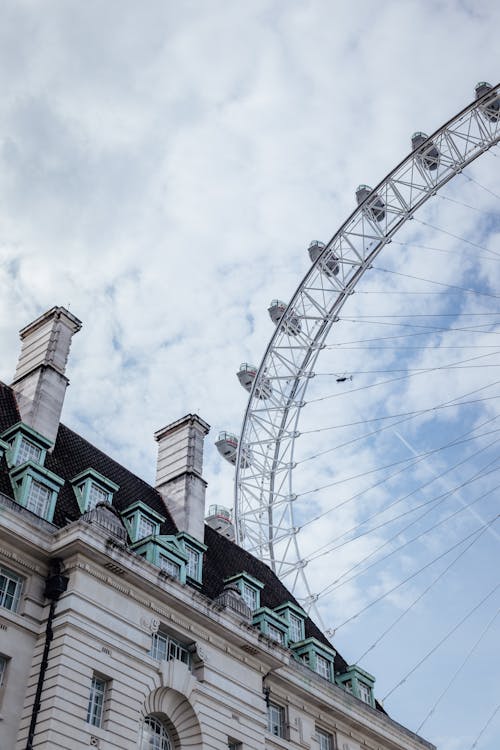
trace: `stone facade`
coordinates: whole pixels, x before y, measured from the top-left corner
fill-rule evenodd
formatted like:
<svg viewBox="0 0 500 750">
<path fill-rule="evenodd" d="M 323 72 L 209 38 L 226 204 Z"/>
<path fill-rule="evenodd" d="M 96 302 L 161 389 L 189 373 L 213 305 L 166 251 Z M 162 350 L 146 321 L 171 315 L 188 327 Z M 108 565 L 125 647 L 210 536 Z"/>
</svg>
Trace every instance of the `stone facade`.
<svg viewBox="0 0 500 750">
<path fill-rule="evenodd" d="M 202 440 L 209 426 L 192 414 L 156 434 L 160 444 L 159 489 L 153 489 L 61 425 L 54 447 L 37 459 L 46 464 L 37 468 L 32 459 L 17 466 L 20 448 L 13 435 L 20 416 L 14 389 L 0 385 L 0 750 L 70 750 L 96 746 L 104 750 L 221 750 L 225 748 L 244 750 L 432 750 L 432 745 L 393 721 L 373 699 L 361 699 L 346 689 L 351 668 L 304 613 L 302 641 L 296 647 L 287 629 L 287 612 L 299 617 L 301 608 L 268 567 L 207 525 L 201 540 L 199 516 L 205 487 L 201 474 Z M 58 476 L 56 505 L 29 505 L 30 497 L 14 486 L 17 476 L 31 466 L 42 488 L 45 476 Z M 309 659 L 311 649 L 331 657 L 331 676 L 322 676 Z M 170 474 L 164 458 L 172 446 L 164 443 L 165 435 L 175 435 L 175 466 Z M 253 586 L 260 608 L 253 613 L 243 587 Z M 91 504 L 91 482 L 96 482 L 105 501 Z M 178 496 L 188 477 L 196 488 Z M 149 550 L 167 555 L 165 567 Z M 168 507 L 170 493 L 176 497 L 173 516 Z M 152 533 L 141 538 L 138 528 L 149 529 Z M 168 481 L 174 482 L 174 493 L 169 492 Z M 24 432 L 35 442 L 37 433 Z M 336 675 L 343 674 L 344 684 L 339 684 Z"/>
</svg>

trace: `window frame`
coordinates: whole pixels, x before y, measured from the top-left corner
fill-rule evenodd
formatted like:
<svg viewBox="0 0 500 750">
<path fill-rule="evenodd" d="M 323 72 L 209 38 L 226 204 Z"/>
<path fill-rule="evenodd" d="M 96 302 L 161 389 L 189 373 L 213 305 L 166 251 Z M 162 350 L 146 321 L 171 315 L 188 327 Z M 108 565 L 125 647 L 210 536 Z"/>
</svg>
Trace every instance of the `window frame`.
<svg viewBox="0 0 500 750">
<path fill-rule="evenodd" d="M 324 729 L 316 726 L 316 732 L 319 750 L 337 750 L 337 743 L 335 734 Z M 323 738 L 324 742 L 321 742 Z"/>
<path fill-rule="evenodd" d="M 37 515 L 40 515 L 26 506 L 30 497 L 32 484 L 37 483 L 45 487 L 50 494 L 46 508 L 46 513 L 41 517 L 50 522 L 52 521 L 59 492 L 64 483 L 64 479 L 45 468 L 31 461 L 29 461 L 12 468 L 9 473 L 11 483 L 15 499 L 18 504 Z"/>
<path fill-rule="evenodd" d="M 161 515 L 139 500 L 130 505 L 121 512 L 121 515 L 127 528 L 132 543 L 136 544 L 148 538 L 148 536 L 159 536 L 161 524 L 165 522 L 165 517 Z M 139 535 L 139 529 L 141 518 L 150 522 L 154 528 L 152 534 L 145 536 Z"/>
<path fill-rule="evenodd" d="M 232 583 L 236 584 L 245 603 L 249 608 L 253 615 L 260 607 L 260 591 L 264 588 L 264 584 L 249 574 L 243 571 L 243 572 L 225 579 L 223 583 L 227 584 Z M 247 598 L 245 598 L 245 586 L 247 590 L 254 590 L 256 595 L 256 607 L 252 608 L 249 604 Z"/>
<path fill-rule="evenodd" d="M 14 571 L 10 569 L 0 565 L 0 579 L 4 578 L 8 581 L 15 583 L 14 593 L 7 593 L 8 582 L 3 590 L 0 590 L 0 606 L 1 608 L 15 613 L 18 612 L 24 586 L 25 579 Z M 7 606 L 5 602 L 7 596 L 11 597 L 11 606 Z"/>
<path fill-rule="evenodd" d="M 267 727 L 268 733 L 275 737 L 278 737 L 282 739 L 287 739 L 287 730 L 286 709 L 284 705 L 277 703 L 273 701 L 269 701 L 267 705 L 267 719 L 268 717 Z M 278 716 L 278 721 L 277 723 L 273 720 L 273 716 Z M 275 727 L 278 731 L 274 731 Z"/>
<path fill-rule="evenodd" d="M 100 502 L 112 503 L 114 495 L 119 489 L 118 485 L 92 468 L 87 468 L 72 479 L 71 482 L 80 510 L 82 514 L 93 509 Z M 107 499 L 98 500 L 91 504 L 90 500 L 91 492 L 93 487 L 98 488 L 101 492 L 107 496 Z"/>
<path fill-rule="evenodd" d="M 168 729 L 162 721 L 155 716 L 148 715 L 143 718 L 141 728 L 141 732 L 139 750 L 151 750 L 150 737 L 144 737 L 144 726 L 149 725 L 160 729 L 160 745 L 159 747 L 155 741 L 155 747 L 158 750 L 174 750 L 174 742 Z"/>
<path fill-rule="evenodd" d="M 152 634 L 151 641 L 151 645 L 149 655 L 157 661 L 169 661 L 174 660 L 179 661 L 186 665 L 191 672 L 192 668 L 192 655 L 188 644 L 184 643 L 177 638 L 173 637 L 167 630 L 160 628 L 157 632 Z"/>
<path fill-rule="evenodd" d="M 86 723 L 93 727 L 103 728 L 105 723 L 105 716 L 106 704 L 109 693 L 110 681 L 108 678 L 104 677 L 98 673 L 94 672 L 91 679 L 87 709 Z"/>
<path fill-rule="evenodd" d="M 34 464 L 43 468 L 47 451 L 53 446 L 52 442 L 32 428 L 22 422 L 18 422 L 3 432 L 1 436 L 7 447 L 5 451 L 10 469 L 23 465 L 31 460 Z M 19 454 L 21 445 L 23 441 L 40 449 L 40 453 L 37 460 L 31 459 L 27 459 L 22 462 L 19 461 Z"/>
</svg>

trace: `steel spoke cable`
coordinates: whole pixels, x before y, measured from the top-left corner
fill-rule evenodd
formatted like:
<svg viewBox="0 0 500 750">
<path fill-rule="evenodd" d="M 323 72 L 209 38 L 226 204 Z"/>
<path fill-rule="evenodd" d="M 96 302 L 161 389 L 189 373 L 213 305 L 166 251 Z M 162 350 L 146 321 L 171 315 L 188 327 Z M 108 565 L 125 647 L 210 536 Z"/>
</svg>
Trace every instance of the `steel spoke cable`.
<svg viewBox="0 0 500 750">
<path fill-rule="evenodd" d="M 466 326 L 458 328 L 444 328 L 432 330 L 427 330 L 410 333 L 404 333 L 397 335 L 372 337 L 363 339 L 336 342 L 335 344 L 327 345 L 323 348 L 327 349 L 348 348 L 354 344 L 363 343 L 368 343 L 374 341 L 383 341 L 387 340 L 412 338 L 421 336 L 432 335 L 436 333 L 458 332 L 465 333 L 470 332 L 475 334 L 474 326 Z M 483 335 L 489 332 L 480 331 Z M 455 348 L 462 348 L 460 347 L 452 347 Z M 483 346 L 482 348 L 487 348 Z"/>
<path fill-rule="evenodd" d="M 388 635 L 407 613 L 411 611 L 423 598 L 467 552 L 483 535 L 487 531 L 485 526 L 469 543 L 431 582 L 411 603 L 381 634 L 360 656 L 355 663 L 358 664 Z M 432 713 L 437 704 L 437 702 L 416 731 L 418 732 Z M 441 698 L 446 691 L 444 691 Z"/>
<path fill-rule="evenodd" d="M 458 630 L 460 626 L 480 608 L 500 587 L 500 583 L 498 583 L 470 610 L 467 613 L 452 629 L 448 631 L 444 637 L 428 652 L 417 663 L 386 695 L 381 699 L 384 701 L 400 687 L 404 684 L 411 675 L 433 654 Z M 498 517 L 489 522 L 489 524 L 493 523 Z"/>
<path fill-rule="evenodd" d="M 463 401 L 456 403 L 448 403 L 414 411 L 389 414 L 376 417 L 367 418 L 347 423 L 342 423 L 309 430 L 300 431 L 299 436 L 306 435 L 366 424 L 368 423 L 408 416 L 420 416 L 444 409 L 453 408 L 457 406 L 464 406 L 475 405 L 482 402 L 494 400 L 499 398 L 500 394 L 497 395 L 468 401 Z"/>
<path fill-rule="evenodd" d="M 441 194 L 437 194 L 436 197 L 447 202 L 451 202 L 452 203 L 469 209 L 488 216 L 488 212 L 483 209 L 479 208 L 453 198 Z"/>
<path fill-rule="evenodd" d="M 356 619 L 366 611 L 386 598 L 392 593 L 397 590 L 423 572 L 465 542 L 482 531 L 485 524 L 481 524 L 480 526 L 459 540 L 398 583 L 393 586 L 377 597 L 341 623 L 336 627 L 330 630 L 333 634 L 337 633 L 339 629 Z M 494 523 L 500 516 L 500 514 L 498 514 L 486 523 L 489 526 Z M 324 596 L 326 592 L 321 592 L 316 595 L 316 600 Z M 385 700 L 393 691 L 395 688 L 382 699 Z M 500 587 L 499 583 L 496 588 Z"/>
<path fill-rule="evenodd" d="M 496 715 L 500 710 L 500 703 L 499 703 L 482 728 L 472 744 L 470 750 L 474 750 L 477 746 L 479 741 L 489 726 L 492 722 Z"/>
<path fill-rule="evenodd" d="M 471 176 L 464 172 L 463 175 L 467 181 L 471 182 L 478 186 L 491 195 L 496 198 L 500 200 L 500 195 L 499 195 L 487 187 L 481 184 L 480 182 L 473 178 Z"/>
<path fill-rule="evenodd" d="M 411 274 L 407 274 L 390 269 L 374 266 L 373 265 L 372 270 L 414 280 L 436 285 L 460 291 L 464 293 L 487 297 L 496 299 L 500 299 L 500 295 L 460 286 L 441 282 L 434 280 L 416 276 Z"/>
<path fill-rule="evenodd" d="M 500 253 L 484 246 L 478 243 L 472 241 L 441 228 L 417 218 L 415 218 L 414 221 L 419 224 L 426 227 L 434 230 L 446 235 L 454 239 L 477 248 L 483 250 L 496 256 L 500 257 Z"/>
<path fill-rule="evenodd" d="M 339 318 L 339 321 L 351 323 L 358 323 L 375 325 L 396 327 L 418 329 L 425 329 L 425 332 L 435 333 L 436 332 L 463 332 L 500 335 L 500 331 L 484 331 L 482 327 L 478 329 L 476 326 L 452 327 L 446 328 L 442 326 L 422 325 L 411 323 L 392 322 L 379 320 L 375 314 L 372 319 L 367 319 L 373 316 L 345 316 Z M 486 322 L 481 326 L 489 326 L 493 324 Z M 460 312 L 454 317 L 461 317 Z"/>
<path fill-rule="evenodd" d="M 479 502 L 498 490 L 499 485 L 495 485 L 444 518 L 437 521 L 430 527 L 420 532 L 415 536 L 406 540 L 383 556 L 376 559 L 368 565 L 359 570 L 360 566 L 375 556 L 419 522 L 426 516 L 433 512 L 443 501 L 480 477 L 475 476 L 468 481 L 460 484 L 425 503 L 421 504 L 416 510 L 430 504 L 430 507 L 404 527 L 397 530 L 393 535 L 338 576 L 318 593 L 322 596 L 335 590 L 365 574 L 370 569 L 386 560 L 445 523 L 450 519 L 471 508 Z M 494 473 L 498 468 L 488 470 L 487 475 Z M 317 557 L 323 556 L 335 550 L 328 550 Z M 342 544 L 334 549 L 340 548 L 346 544 Z"/>
<path fill-rule="evenodd" d="M 400 501 L 396 501 L 391 505 L 331 540 L 326 544 L 319 548 L 307 558 L 308 562 L 331 553 L 364 536 L 380 529 L 423 508 L 428 509 L 404 527 L 400 529 L 374 551 L 377 553 L 395 539 L 436 509 L 439 505 L 458 491 L 499 470 L 500 466 L 485 472 L 485 466 L 475 475 L 444 492 L 401 513 L 353 537 L 334 547 L 329 546 L 347 534 L 360 528 L 368 521 L 376 517 Z M 453 517 L 488 496 L 494 490 L 489 490 L 478 497 L 447 516 L 445 520 Z M 442 524 L 445 521 L 439 520 L 436 524 L 412 539 L 409 543 L 415 541 L 422 535 Z M 347 573 L 357 568 L 363 562 L 372 557 L 374 553 L 370 554 L 354 565 Z M 343 574 L 329 585 L 335 584 L 343 578 Z M 486 466 L 496 462 L 498 457 L 489 462 Z M 490 444 L 487 448 L 499 442 L 498 440 Z M 401 546 L 406 546 L 407 542 Z M 498 484 L 494 489 L 498 488 Z"/>
<path fill-rule="evenodd" d="M 425 717 L 416 730 L 418 734 L 422 728 L 431 716 L 434 714 L 437 707 L 441 701 L 445 696 L 460 673 L 474 652 L 480 644 L 494 623 L 500 612 L 500 607 L 487 624 L 478 638 L 470 649 L 458 668 L 456 670 L 445 688 L 438 697 Z"/>
<path fill-rule="evenodd" d="M 355 370 L 349 370 L 349 377 L 355 375 L 378 374 L 399 373 L 406 372 L 410 373 L 427 372 L 429 368 L 394 368 L 392 369 Z M 500 367 L 500 363 L 494 364 L 470 365 L 442 365 L 435 369 L 440 370 L 453 370 L 482 369 L 486 369 Z M 326 372 L 324 373 L 315 373 L 315 377 L 340 377 L 339 372 Z M 497 352 L 492 353 L 496 354 Z"/>
</svg>

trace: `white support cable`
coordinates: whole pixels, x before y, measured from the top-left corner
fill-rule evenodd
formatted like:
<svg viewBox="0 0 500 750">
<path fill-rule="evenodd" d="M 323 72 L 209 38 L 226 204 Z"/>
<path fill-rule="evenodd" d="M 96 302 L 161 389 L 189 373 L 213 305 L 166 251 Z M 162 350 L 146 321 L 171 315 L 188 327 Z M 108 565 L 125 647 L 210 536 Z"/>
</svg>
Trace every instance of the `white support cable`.
<svg viewBox="0 0 500 750">
<path fill-rule="evenodd" d="M 400 687 L 404 684 L 411 675 L 445 642 L 455 633 L 457 629 L 489 599 L 500 587 L 500 582 L 477 604 L 470 610 L 467 613 L 428 653 L 406 674 L 404 678 L 385 695 L 382 700 L 383 702 Z"/>
<path fill-rule="evenodd" d="M 484 638 L 500 613 L 500 608 L 498 608 L 483 630 L 478 638 L 469 650 L 459 666 L 455 671 L 444 689 L 440 694 L 416 730 L 418 734 L 430 717 L 434 714 L 437 707 L 448 692 L 454 682 L 472 655 Z"/>
<path fill-rule="evenodd" d="M 499 703 L 487 720 L 471 745 L 470 750 L 474 750 L 477 746 L 479 741 L 485 732 L 492 722 L 496 715 L 500 710 L 500 703 Z"/>
</svg>

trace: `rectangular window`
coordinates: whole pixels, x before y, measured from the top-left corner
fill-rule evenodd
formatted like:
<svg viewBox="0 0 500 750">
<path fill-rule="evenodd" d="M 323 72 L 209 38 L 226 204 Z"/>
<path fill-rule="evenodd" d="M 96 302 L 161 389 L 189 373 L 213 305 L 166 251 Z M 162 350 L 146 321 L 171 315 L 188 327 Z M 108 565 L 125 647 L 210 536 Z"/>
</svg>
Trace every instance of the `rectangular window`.
<svg viewBox="0 0 500 750">
<path fill-rule="evenodd" d="M 186 646 L 177 641 L 164 633 L 159 632 L 153 634 L 150 654 L 154 658 L 161 661 L 175 659 L 181 661 L 191 668 L 191 655 Z"/>
<path fill-rule="evenodd" d="M 40 447 L 39 447 L 27 440 L 23 437 L 20 443 L 16 462 L 16 466 L 31 460 L 37 463 L 40 461 L 42 451 Z"/>
<path fill-rule="evenodd" d="M 34 480 L 32 480 L 26 502 L 26 508 L 39 516 L 46 518 L 48 514 L 52 492 L 46 487 L 40 483 Z"/>
<path fill-rule="evenodd" d="M 242 750 L 242 746 L 243 747 L 241 742 L 229 739 L 228 740 L 228 750 Z"/>
<path fill-rule="evenodd" d="M 97 727 L 102 727 L 104 715 L 104 705 L 106 690 L 106 680 L 95 676 L 92 677 L 91 683 L 87 713 L 87 723 Z"/>
<path fill-rule="evenodd" d="M 3 656 L 0 655 L 0 688 L 2 688 L 4 684 L 7 664 L 7 659 Z"/>
<path fill-rule="evenodd" d="M 334 735 L 328 733 L 320 729 L 316 729 L 317 733 L 319 748 L 319 750 L 335 750 L 336 747 Z"/>
<path fill-rule="evenodd" d="M 180 576 L 180 566 L 165 556 L 160 554 L 160 567 L 162 571 L 164 571 L 173 577 L 178 579 Z"/>
<path fill-rule="evenodd" d="M 22 588 L 22 578 L 6 568 L 0 568 L 0 606 L 1 606 L 12 611 L 17 611 Z"/>
<path fill-rule="evenodd" d="M 109 502 L 109 492 L 104 490 L 94 482 L 91 482 L 88 493 L 88 497 L 87 510 L 93 509 L 97 503 Z"/>
<path fill-rule="evenodd" d="M 268 730 L 272 735 L 283 738 L 285 737 L 285 711 L 284 707 L 273 703 L 269 703 L 268 708 Z"/>
<path fill-rule="evenodd" d="M 199 567 L 200 553 L 196 550 L 186 545 L 186 551 L 188 559 L 186 569 L 186 575 L 198 581 L 199 575 Z"/>
<path fill-rule="evenodd" d="M 350 680 L 348 680 L 344 682 L 343 685 L 346 691 L 352 694 L 353 693 L 352 686 L 352 681 Z"/>
<path fill-rule="evenodd" d="M 258 608 L 258 599 L 257 592 L 255 589 L 243 582 L 242 587 L 242 596 L 245 602 L 249 608 L 253 611 Z"/>
<path fill-rule="evenodd" d="M 331 679 L 331 665 L 329 660 L 318 654 L 316 656 L 316 672 L 323 677 L 327 679 Z"/>
<path fill-rule="evenodd" d="M 290 640 L 293 642 L 297 642 L 302 640 L 303 636 L 303 623 L 301 619 L 290 613 L 289 616 Z"/>
<path fill-rule="evenodd" d="M 283 633 L 277 628 L 273 625 L 272 624 L 268 624 L 268 635 L 272 640 L 276 641 L 281 644 L 283 644 Z"/>
<path fill-rule="evenodd" d="M 140 514 L 138 523 L 137 540 L 142 539 L 148 536 L 155 534 L 157 526 L 156 524 L 144 515 Z"/>
<path fill-rule="evenodd" d="M 366 685 L 364 683 L 358 682 L 359 698 L 367 704 L 371 704 L 371 689 Z"/>
</svg>

